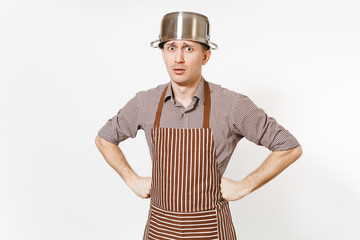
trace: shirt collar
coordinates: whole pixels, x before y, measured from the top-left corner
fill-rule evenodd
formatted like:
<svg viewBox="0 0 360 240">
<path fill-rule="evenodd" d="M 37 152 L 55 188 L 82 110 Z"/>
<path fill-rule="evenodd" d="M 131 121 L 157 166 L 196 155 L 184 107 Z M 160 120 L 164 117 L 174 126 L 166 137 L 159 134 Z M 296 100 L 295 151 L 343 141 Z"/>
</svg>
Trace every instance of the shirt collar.
<svg viewBox="0 0 360 240">
<path fill-rule="evenodd" d="M 198 100 L 204 104 L 205 99 L 205 95 L 204 90 L 205 92 L 204 85 L 204 80 L 206 80 L 202 77 L 201 76 L 201 80 L 198 87 L 197 91 L 195 93 L 194 98 L 195 96 Z M 171 99 L 174 104 L 175 104 L 174 97 L 171 84 L 169 81 L 167 90 L 166 92 L 164 101 L 166 102 L 167 100 Z"/>
</svg>

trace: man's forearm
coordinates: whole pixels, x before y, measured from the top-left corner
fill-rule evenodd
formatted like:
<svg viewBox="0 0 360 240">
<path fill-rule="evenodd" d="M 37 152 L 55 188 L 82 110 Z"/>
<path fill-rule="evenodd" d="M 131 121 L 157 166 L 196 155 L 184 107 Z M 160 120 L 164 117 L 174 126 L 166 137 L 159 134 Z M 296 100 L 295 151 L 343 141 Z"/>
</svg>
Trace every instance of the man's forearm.
<svg viewBox="0 0 360 240">
<path fill-rule="evenodd" d="M 137 176 L 135 172 L 134 172 L 128 163 L 123 153 L 119 147 L 115 144 L 110 143 L 103 139 L 98 136 L 96 136 L 95 142 L 97 147 L 101 153 L 104 158 L 108 163 L 122 178 L 127 184 L 128 186 L 131 179 L 138 177 Z"/>
<path fill-rule="evenodd" d="M 98 136 L 96 136 L 95 143 L 104 158 L 108 163 L 122 178 L 126 183 L 133 191 L 137 195 L 142 198 L 150 198 L 151 181 L 151 177 L 141 177 L 136 174 L 132 169 L 128 163 L 123 153 L 119 147 L 115 144 L 113 144 L 105 140 Z"/>
<path fill-rule="evenodd" d="M 241 181 L 239 183 L 240 188 L 243 192 L 241 193 L 242 197 L 254 191 L 262 186 L 268 182 L 279 174 L 290 165 L 294 162 L 301 156 L 302 152 L 301 146 L 296 147 L 296 148 L 285 151 L 275 151 L 270 154 L 261 165 L 261 166 Z"/>
<path fill-rule="evenodd" d="M 301 146 L 285 151 L 275 151 L 270 154 L 263 162 L 260 167 L 239 182 L 223 177 L 221 180 L 221 191 L 223 196 L 226 200 L 233 201 L 238 200 L 249 194 L 262 186 L 268 182 L 280 173 L 295 161 L 301 156 L 302 152 Z"/>
</svg>

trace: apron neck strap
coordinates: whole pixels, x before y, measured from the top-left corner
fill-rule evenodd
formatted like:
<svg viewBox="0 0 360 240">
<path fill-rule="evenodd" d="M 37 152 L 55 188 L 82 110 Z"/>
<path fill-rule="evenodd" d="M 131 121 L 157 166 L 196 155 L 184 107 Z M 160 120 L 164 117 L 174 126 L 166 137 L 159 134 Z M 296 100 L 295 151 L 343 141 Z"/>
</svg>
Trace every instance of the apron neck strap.
<svg viewBox="0 0 360 240">
<path fill-rule="evenodd" d="M 205 96 L 204 107 L 203 124 L 203 128 L 209 128 L 210 113 L 211 105 L 210 92 L 210 88 L 208 82 L 204 80 L 204 86 Z"/>
<path fill-rule="evenodd" d="M 204 80 L 204 86 L 205 96 L 204 107 L 203 124 L 203 128 L 209 128 L 210 112 L 211 107 L 210 92 L 210 88 L 208 82 Z M 160 119 L 162 111 L 164 101 L 167 89 L 168 89 L 168 86 L 166 86 L 160 98 L 160 99 L 157 110 L 154 123 L 154 128 L 157 127 L 159 127 Z"/>
<path fill-rule="evenodd" d="M 154 123 L 154 128 L 157 127 L 159 127 L 159 124 L 162 111 L 164 101 L 166 93 L 168 87 L 167 85 L 163 92 L 160 98 L 160 99 L 157 110 Z"/>
</svg>

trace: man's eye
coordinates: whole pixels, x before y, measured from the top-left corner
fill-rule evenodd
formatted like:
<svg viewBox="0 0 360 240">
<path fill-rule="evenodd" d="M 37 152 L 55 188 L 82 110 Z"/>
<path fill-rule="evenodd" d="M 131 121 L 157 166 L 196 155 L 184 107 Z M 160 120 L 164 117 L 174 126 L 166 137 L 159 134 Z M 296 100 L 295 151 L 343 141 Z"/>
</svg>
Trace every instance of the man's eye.
<svg viewBox="0 0 360 240">
<path fill-rule="evenodd" d="M 193 49 L 191 47 L 187 47 L 184 49 L 188 52 L 191 52 Z"/>
<path fill-rule="evenodd" d="M 175 50 L 175 47 L 171 46 L 170 46 L 167 48 L 171 51 Z"/>
</svg>

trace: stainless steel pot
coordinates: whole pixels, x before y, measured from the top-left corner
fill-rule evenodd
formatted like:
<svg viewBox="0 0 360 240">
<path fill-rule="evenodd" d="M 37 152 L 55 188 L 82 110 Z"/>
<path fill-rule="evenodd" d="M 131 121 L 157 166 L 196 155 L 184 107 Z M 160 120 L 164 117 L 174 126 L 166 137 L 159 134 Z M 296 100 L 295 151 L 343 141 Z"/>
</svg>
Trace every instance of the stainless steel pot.
<svg viewBox="0 0 360 240">
<path fill-rule="evenodd" d="M 189 40 L 205 44 L 214 50 L 218 48 L 218 45 L 210 41 L 210 28 L 209 21 L 207 17 L 201 14 L 193 12 L 187 12 L 181 11 L 179 12 L 174 12 L 166 14 L 163 18 L 161 22 L 161 26 L 160 30 L 159 39 L 152 42 L 151 41 L 150 45 L 155 48 L 160 46 L 159 45 L 167 41 L 172 40 Z"/>
</svg>

